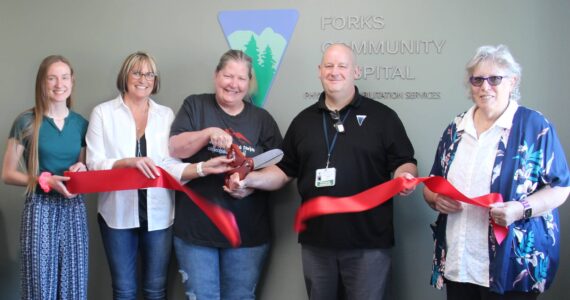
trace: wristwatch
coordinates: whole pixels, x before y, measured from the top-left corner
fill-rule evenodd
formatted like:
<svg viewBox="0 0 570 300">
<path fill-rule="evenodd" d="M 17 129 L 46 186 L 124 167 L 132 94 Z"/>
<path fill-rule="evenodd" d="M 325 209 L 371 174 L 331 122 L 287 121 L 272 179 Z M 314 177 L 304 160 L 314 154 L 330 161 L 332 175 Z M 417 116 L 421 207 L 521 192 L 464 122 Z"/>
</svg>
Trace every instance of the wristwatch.
<svg viewBox="0 0 570 300">
<path fill-rule="evenodd" d="M 526 199 L 524 199 L 520 201 L 524 208 L 523 211 L 523 219 L 529 219 L 531 216 L 532 218 L 532 209 L 530 205 Z"/>
</svg>

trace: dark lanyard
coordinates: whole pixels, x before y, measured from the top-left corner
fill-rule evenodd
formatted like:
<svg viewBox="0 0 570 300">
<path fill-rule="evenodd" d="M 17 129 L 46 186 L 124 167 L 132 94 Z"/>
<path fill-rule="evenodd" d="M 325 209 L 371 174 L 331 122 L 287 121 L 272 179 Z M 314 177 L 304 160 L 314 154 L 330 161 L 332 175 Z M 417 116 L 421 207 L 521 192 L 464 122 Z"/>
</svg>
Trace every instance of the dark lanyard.
<svg viewBox="0 0 570 300">
<path fill-rule="evenodd" d="M 336 131 L 331 144 L 330 142 L 329 144 L 328 132 L 326 124 L 326 114 L 323 110 L 323 126 L 324 134 L 328 152 L 327 155 L 327 159 L 326 168 L 328 168 L 330 160 L 330 157 L 335 146 L 338 135 L 338 131 Z M 342 123 L 343 125 L 350 112 L 350 107 L 347 111 L 347 112 L 343 118 L 342 119 Z"/>
</svg>

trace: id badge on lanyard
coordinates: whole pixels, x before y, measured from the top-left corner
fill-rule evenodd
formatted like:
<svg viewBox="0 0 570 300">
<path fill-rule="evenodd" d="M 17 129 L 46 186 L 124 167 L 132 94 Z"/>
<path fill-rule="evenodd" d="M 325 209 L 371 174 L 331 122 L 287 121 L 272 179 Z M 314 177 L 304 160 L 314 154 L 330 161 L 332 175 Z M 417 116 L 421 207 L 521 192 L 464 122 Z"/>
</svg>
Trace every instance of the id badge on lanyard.
<svg viewBox="0 0 570 300">
<path fill-rule="evenodd" d="M 336 181 L 336 168 L 323 168 L 321 169 L 317 169 L 316 172 L 315 183 L 315 187 L 327 187 L 334 186 Z"/>
<path fill-rule="evenodd" d="M 331 143 L 329 145 L 328 135 L 325 117 L 325 113 L 323 111 L 323 129 L 328 152 L 327 155 L 327 162 L 325 168 L 317 169 L 315 175 L 315 187 L 319 188 L 322 187 L 330 187 L 335 185 L 336 181 L 336 168 L 329 167 L 330 157 L 332 153 L 339 133 L 344 133 L 344 128 L 343 124 L 347 117 L 350 112 L 349 108 L 341 122 L 340 114 L 336 110 L 332 120 L 336 121 L 334 125 L 336 131 L 334 137 Z"/>
</svg>

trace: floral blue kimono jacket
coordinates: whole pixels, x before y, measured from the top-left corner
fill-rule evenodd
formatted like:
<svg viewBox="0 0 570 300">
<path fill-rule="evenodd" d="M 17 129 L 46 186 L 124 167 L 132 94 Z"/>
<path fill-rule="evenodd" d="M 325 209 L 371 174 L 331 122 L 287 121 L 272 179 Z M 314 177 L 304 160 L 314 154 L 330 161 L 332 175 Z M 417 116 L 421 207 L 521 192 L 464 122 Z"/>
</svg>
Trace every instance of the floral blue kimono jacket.
<svg viewBox="0 0 570 300">
<path fill-rule="evenodd" d="M 519 106 L 514 116 L 512 129 L 504 129 L 500 140 L 490 183 L 491 192 L 502 194 L 504 201 L 520 201 L 545 186 L 561 186 L 565 187 L 570 185 L 570 177 L 565 155 L 554 128 L 541 113 Z M 507 291 L 542 292 L 550 286 L 557 270 L 559 259 L 559 218 L 557 208 L 541 216 L 517 221 L 508 227 L 508 235 L 500 246 L 496 241 L 490 223 L 489 229 L 490 291 L 502 294 Z M 466 113 L 461 113 L 445 130 L 439 143 L 431 174 L 446 177 L 453 161 L 463 132 L 456 129 Z M 446 256 L 446 232 L 447 214 L 440 214 L 433 226 L 435 245 L 431 284 L 439 289 L 443 287 Z"/>
</svg>

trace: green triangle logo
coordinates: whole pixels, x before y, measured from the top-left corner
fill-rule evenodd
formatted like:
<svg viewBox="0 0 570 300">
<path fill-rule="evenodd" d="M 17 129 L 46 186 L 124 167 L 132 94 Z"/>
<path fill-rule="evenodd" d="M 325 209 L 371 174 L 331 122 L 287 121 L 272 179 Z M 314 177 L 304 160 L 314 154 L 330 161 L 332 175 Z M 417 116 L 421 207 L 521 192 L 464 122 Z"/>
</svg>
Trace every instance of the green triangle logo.
<svg viewBox="0 0 570 300">
<path fill-rule="evenodd" d="M 223 11 L 219 13 L 218 19 L 230 48 L 244 51 L 247 55 L 251 57 L 253 62 L 253 67 L 257 82 L 257 90 L 252 96 L 252 100 L 255 105 L 261 107 L 264 105 L 282 60 L 298 19 L 298 10 L 288 9 L 281 10 L 257 10 Z"/>
</svg>

